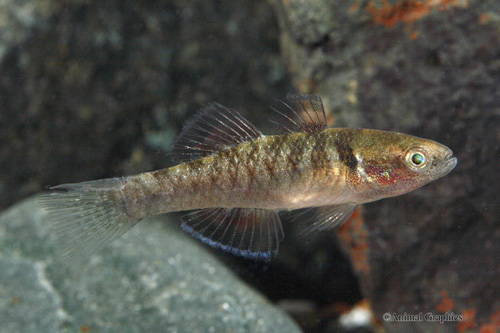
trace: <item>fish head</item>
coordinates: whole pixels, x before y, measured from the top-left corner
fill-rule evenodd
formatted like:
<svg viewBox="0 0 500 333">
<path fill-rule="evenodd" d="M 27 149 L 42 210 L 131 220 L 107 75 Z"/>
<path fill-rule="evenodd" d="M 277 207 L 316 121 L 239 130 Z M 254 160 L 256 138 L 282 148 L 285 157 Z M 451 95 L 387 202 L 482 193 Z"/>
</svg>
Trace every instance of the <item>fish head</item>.
<svg viewBox="0 0 500 333">
<path fill-rule="evenodd" d="M 355 147 L 358 164 L 353 172 L 354 188 L 358 185 L 365 200 L 373 201 L 387 197 L 392 197 L 410 192 L 448 174 L 457 165 L 457 160 L 453 155 L 453 151 L 444 145 L 434 141 L 400 133 L 371 130 L 361 130 L 357 139 L 352 142 Z"/>
</svg>

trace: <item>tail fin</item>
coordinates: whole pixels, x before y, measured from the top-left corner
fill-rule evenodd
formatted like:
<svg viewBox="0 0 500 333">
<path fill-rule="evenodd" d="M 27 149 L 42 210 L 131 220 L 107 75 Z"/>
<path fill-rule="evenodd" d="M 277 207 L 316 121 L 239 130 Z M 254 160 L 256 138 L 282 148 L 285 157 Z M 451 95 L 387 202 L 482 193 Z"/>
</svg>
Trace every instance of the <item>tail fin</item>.
<svg viewBox="0 0 500 333">
<path fill-rule="evenodd" d="M 129 230 L 139 221 L 129 218 L 118 198 L 123 185 L 119 178 L 106 179 L 72 184 L 64 184 L 53 187 L 39 198 L 39 205 L 47 211 L 58 243 L 63 249 L 62 256 L 65 261 L 82 258 L 103 247 L 122 235 Z"/>
</svg>

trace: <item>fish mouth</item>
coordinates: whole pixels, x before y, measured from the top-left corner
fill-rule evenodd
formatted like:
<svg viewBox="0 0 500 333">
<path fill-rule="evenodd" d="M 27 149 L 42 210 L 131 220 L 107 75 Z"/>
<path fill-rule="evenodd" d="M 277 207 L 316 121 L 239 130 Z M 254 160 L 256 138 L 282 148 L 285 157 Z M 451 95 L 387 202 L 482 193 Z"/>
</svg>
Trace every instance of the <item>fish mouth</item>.
<svg viewBox="0 0 500 333">
<path fill-rule="evenodd" d="M 447 174 L 453 170 L 457 164 L 457 158 L 455 157 L 453 157 L 453 153 L 450 149 L 444 157 L 445 162 L 444 163 L 442 167 L 442 172 L 441 176 L 443 176 Z"/>
</svg>

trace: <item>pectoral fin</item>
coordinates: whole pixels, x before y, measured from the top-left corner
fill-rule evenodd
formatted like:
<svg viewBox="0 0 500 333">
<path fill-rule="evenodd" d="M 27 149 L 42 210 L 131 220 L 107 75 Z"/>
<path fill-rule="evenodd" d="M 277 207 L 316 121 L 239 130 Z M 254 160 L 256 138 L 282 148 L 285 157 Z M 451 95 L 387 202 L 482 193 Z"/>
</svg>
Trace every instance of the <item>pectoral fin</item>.
<svg viewBox="0 0 500 333">
<path fill-rule="evenodd" d="M 303 219 L 300 218 L 306 214 L 301 214 L 294 219 L 299 220 L 304 227 L 304 233 L 310 233 L 312 232 L 326 230 L 334 228 L 343 224 L 350 218 L 357 206 L 358 205 L 352 204 L 345 204 L 341 205 L 336 205 L 314 208 L 314 213 L 311 215 Z M 309 212 L 313 209 L 308 209 L 307 212 Z"/>
</svg>

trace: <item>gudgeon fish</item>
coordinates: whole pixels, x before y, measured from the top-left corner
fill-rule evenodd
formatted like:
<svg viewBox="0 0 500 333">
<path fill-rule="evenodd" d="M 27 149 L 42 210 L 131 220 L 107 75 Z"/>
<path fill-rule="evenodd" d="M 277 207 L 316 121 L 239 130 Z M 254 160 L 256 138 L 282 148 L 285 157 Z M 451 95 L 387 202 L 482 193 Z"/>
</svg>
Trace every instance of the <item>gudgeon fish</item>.
<svg viewBox="0 0 500 333">
<path fill-rule="evenodd" d="M 179 164 L 169 168 L 130 176 L 54 186 L 40 198 L 40 203 L 48 212 L 66 258 L 88 255 L 122 235 L 142 219 L 163 213 L 184 211 L 182 228 L 209 245 L 243 257 L 266 261 L 277 255 L 283 232 L 278 211 L 321 208 L 320 213 L 309 223 L 308 230 L 322 230 L 338 226 L 347 220 L 358 205 L 410 192 L 449 173 L 457 163 L 450 149 L 437 142 L 399 133 L 368 129 L 328 128 L 324 108 L 318 95 L 290 95 L 274 111 L 281 119 L 282 133 L 266 136 L 236 111 L 214 103 L 201 110 L 184 128 L 173 149 L 173 153 Z"/>
</svg>

